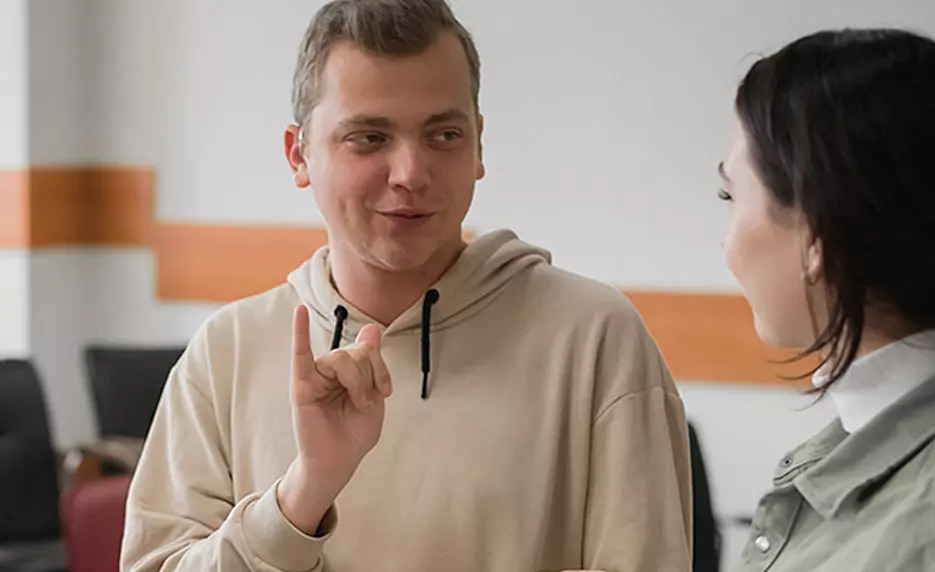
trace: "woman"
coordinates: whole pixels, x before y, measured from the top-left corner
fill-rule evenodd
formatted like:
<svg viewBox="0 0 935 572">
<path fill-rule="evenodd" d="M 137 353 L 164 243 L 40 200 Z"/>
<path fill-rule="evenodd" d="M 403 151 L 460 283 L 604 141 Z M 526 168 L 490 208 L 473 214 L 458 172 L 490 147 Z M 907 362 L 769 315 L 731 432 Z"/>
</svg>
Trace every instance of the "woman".
<svg viewBox="0 0 935 572">
<path fill-rule="evenodd" d="M 719 197 L 729 203 L 730 221 L 724 243 L 727 262 L 755 312 L 757 334 L 770 345 L 807 348 L 802 355 L 818 354 L 823 362 L 813 379 L 817 392 L 832 399 L 840 418 L 779 462 L 773 488 L 760 502 L 740 571 L 878 572 L 935 570 L 935 224 L 935 43 L 926 38 L 896 30 L 823 31 L 803 38 L 755 64 L 743 80 L 736 95 L 736 125 L 727 156 L 719 169 L 724 183 Z"/>
</svg>

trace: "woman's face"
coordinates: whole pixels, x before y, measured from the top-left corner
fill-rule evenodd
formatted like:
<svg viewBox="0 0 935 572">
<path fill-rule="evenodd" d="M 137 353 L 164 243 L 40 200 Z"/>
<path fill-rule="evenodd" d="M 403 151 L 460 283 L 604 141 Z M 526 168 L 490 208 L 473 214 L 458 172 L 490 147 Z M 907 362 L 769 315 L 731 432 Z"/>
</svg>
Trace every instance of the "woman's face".
<svg viewBox="0 0 935 572">
<path fill-rule="evenodd" d="M 821 280 L 821 244 L 813 238 L 804 215 L 801 211 L 779 205 L 761 180 L 753 163 L 745 130 L 739 118 L 735 123 L 727 154 L 719 169 L 723 182 L 720 198 L 728 202 L 730 214 L 723 244 L 727 265 L 737 280 L 754 313 L 756 330 L 760 338 L 769 345 L 788 348 L 808 347 L 815 339 L 816 331 L 822 331 L 827 319 L 819 310 L 826 307 Z M 811 317 L 810 305 L 816 312 L 815 320 Z"/>
</svg>

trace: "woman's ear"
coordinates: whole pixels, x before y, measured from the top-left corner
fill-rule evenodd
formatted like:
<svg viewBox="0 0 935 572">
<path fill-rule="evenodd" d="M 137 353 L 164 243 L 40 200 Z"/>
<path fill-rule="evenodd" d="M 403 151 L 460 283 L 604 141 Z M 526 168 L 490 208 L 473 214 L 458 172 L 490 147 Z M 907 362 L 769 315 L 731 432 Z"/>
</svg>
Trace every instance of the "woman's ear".
<svg viewBox="0 0 935 572">
<path fill-rule="evenodd" d="M 821 240 L 809 229 L 805 234 L 803 244 L 803 272 L 806 282 L 810 285 L 814 285 L 824 278 L 824 271 L 823 248 Z"/>
<path fill-rule="evenodd" d="M 297 187 L 302 188 L 308 187 L 310 183 L 308 173 L 307 163 L 303 153 L 304 143 L 302 129 L 297 125 L 289 125 L 286 129 L 284 135 L 284 149 L 287 160 L 294 175 L 294 180 Z"/>
</svg>

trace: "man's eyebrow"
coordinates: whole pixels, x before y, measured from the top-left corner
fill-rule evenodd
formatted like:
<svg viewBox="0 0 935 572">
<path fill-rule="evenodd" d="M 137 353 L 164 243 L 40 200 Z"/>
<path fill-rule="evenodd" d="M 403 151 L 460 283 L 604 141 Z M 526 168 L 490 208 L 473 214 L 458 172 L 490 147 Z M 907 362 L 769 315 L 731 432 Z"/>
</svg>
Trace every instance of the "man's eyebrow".
<svg viewBox="0 0 935 572">
<path fill-rule="evenodd" d="M 364 115 L 362 114 L 343 119 L 339 122 L 342 127 L 365 127 L 387 129 L 391 128 L 393 125 L 392 121 L 385 117 L 368 115 Z"/>
<path fill-rule="evenodd" d="M 452 121 L 469 121 L 469 115 L 461 109 L 453 108 L 431 116 L 425 121 L 426 125 L 432 125 Z"/>
</svg>

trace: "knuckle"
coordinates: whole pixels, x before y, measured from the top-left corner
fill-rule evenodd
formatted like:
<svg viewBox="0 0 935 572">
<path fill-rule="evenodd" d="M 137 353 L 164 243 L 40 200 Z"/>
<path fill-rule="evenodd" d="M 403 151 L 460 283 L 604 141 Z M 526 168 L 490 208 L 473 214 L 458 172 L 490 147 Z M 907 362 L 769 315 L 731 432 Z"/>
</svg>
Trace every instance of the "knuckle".
<svg viewBox="0 0 935 572">
<path fill-rule="evenodd" d="M 336 369 L 340 370 L 345 368 L 353 362 L 346 349 L 338 349 L 331 353 L 329 357 L 330 358 L 330 362 Z"/>
</svg>

